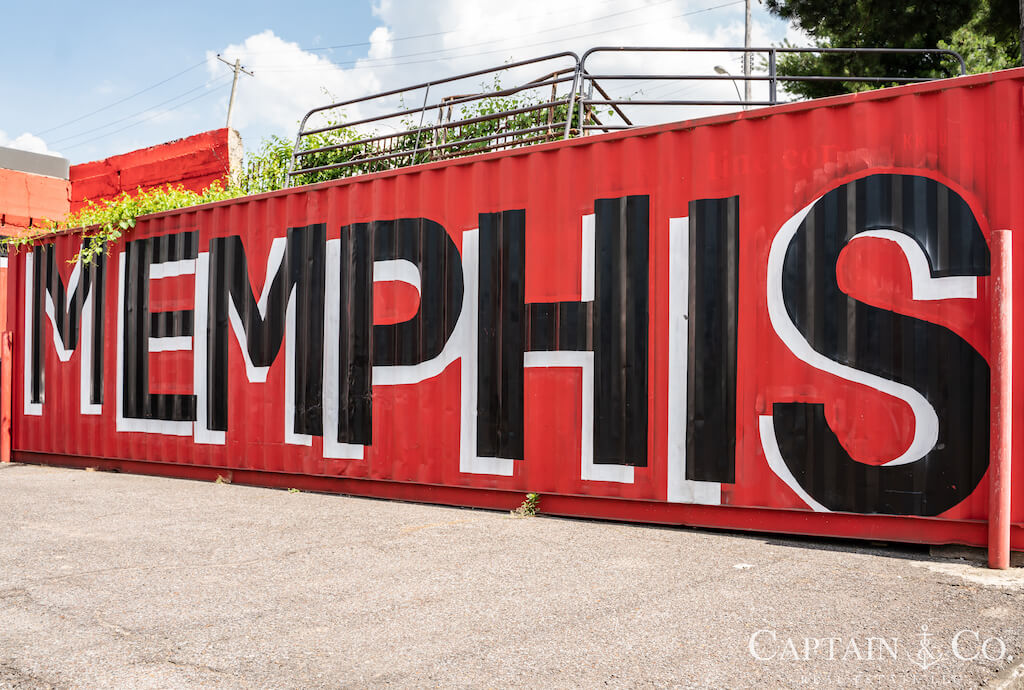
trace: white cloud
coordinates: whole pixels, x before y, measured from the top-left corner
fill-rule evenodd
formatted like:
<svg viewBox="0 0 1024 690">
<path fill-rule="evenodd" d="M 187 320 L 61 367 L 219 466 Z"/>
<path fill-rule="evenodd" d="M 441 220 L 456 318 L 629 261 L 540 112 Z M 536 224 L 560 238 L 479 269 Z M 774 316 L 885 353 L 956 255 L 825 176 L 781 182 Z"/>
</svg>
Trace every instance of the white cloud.
<svg viewBox="0 0 1024 690">
<path fill-rule="evenodd" d="M 557 4 L 533 0 L 513 4 L 491 0 L 436 0 L 430 4 L 414 0 L 376 0 L 371 10 L 378 24 L 369 35 L 361 57 L 354 60 L 328 50 L 307 51 L 267 30 L 219 51 L 228 61 L 238 58 L 256 77 L 240 76 L 233 122 L 252 146 L 255 138 L 269 132 L 293 137 L 300 118 L 311 108 L 340 100 L 350 100 L 386 90 L 565 50 L 581 53 L 594 45 L 655 45 L 676 46 L 743 45 L 743 1 L 723 6 L 721 0 L 577 0 Z M 724 65 L 733 75 L 743 73 L 739 53 L 634 53 L 597 55 L 587 64 L 592 71 L 628 73 L 714 74 L 714 65 Z M 615 95 L 636 98 L 736 99 L 731 81 L 668 81 L 641 83 L 606 80 L 601 84 Z M 762 46 L 801 36 L 755 4 L 752 44 Z M 697 108 L 654 111 L 631 107 L 641 121 L 683 119 L 722 111 Z M 347 110 L 349 122 L 403 102 L 408 107 L 423 101 L 422 91 L 385 103 L 367 103 Z M 502 78 L 505 85 L 540 77 L 552 66 L 534 65 Z M 448 87 L 448 93 L 465 93 L 479 89 L 489 78 L 482 76 Z M 230 71 L 211 51 L 206 57 L 210 78 L 219 77 Z M 766 98 L 768 86 L 756 83 L 753 98 Z M 434 86 L 431 97 L 445 94 L 445 86 Z M 228 88 L 225 92 L 219 107 L 226 112 Z"/>
<path fill-rule="evenodd" d="M 294 134 L 301 116 L 311 108 L 349 95 L 371 93 L 379 88 L 379 81 L 373 72 L 344 70 L 318 54 L 303 50 L 295 43 L 285 41 L 269 30 L 249 37 L 243 43 L 228 45 L 220 54 L 229 61 L 240 59 L 242 66 L 253 72 L 255 77 L 240 74 L 233 115 L 233 126 L 239 129 L 254 127 L 280 134 Z M 217 60 L 215 52 L 207 52 L 207 66 L 211 79 L 222 75 L 231 68 Z M 377 35 L 381 43 L 387 42 L 387 29 Z M 226 88 L 221 107 L 226 114 L 228 92 Z"/>
<path fill-rule="evenodd" d="M 392 33 L 386 26 L 381 26 L 374 29 L 369 38 L 371 45 L 368 54 L 369 59 L 383 59 L 392 57 L 393 51 Z"/>
<path fill-rule="evenodd" d="M 12 139 L 8 137 L 4 131 L 0 129 L 0 146 L 7 147 L 46 155 L 59 156 L 62 154 L 50 150 L 43 139 L 30 133 L 26 132 Z"/>
</svg>

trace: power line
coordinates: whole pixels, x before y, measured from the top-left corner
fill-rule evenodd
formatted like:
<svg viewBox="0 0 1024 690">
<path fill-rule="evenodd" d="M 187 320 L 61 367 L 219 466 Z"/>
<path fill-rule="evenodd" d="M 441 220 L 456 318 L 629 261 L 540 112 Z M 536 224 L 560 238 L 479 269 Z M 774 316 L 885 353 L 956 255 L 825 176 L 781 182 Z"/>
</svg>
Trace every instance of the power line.
<svg viewBox="0 0 1024 690">
<path fill-rule="evenodd" d="M 459 55 L 437 55 L 482 46 L 493 45 L 493 41 L 480 42 L 436 51 L 426 51 L 376 59 L 370 58 L 334 63 L 321 67 L 288 68 L 284 67 L 262 69 L 270 72 L 327 71 L 350 65 L 350 70 L 392 67 L 442 60 L 459 60 L 590 37 L 648 25 L 644 22 L 524 45 Z M 158 117 L 164 113 L 155 113 L 123 127 L 70 145 L 61 144 L 109 127 L 144 114 L 153 108 L 168 104 L 205 87 L 211 87 L 226 80 L 219 78 L 183 92 L 147 108 L 94 128 L 69 135 L 55 141 L 53 145 L 70 150 L 102 138 L 116 134 Z M 41 134 L 55 130 L 109 109 L 154 89 L 206 63 L 205 59 L 141 90 L 98 109 L 42 131 Z M 668 19 L 678 19 L 744 3 L 744 0 L 733 0 L 728 2 L 674 15 Z M 589 21 L 599 21 L 665 4 L 674 0 L 663 0 L 654 4 L 597 17 Z M 457 31 L 444 31 L 390 39 L 395 42 L 455 33 Z M 363 43 L 338 45 L 321 48 L 299 48 L 305 52 L 321 51 L 347 47 L 359 47 L 371 44 Z M 185 105 L 215 93 L 211 90 L 175 105 L 168 111 L 174 111 Z M 539 34 L 562 30 L 577 25 L 570 24 L 536 31 Z M 430 59 L 408 60 L 403 58 L 431 55 Z M 540 16 L 547 16 L 558 12 L 549 12 Z"/>
<path fill-rule="evenodd" d="M 37 135 L 41 135 L 54 130 L 59 129 L 111 108 L 134 98 L 168 82 L 206 63 L 206 59 L 189 67 L 171 76 L 130 95 L 90 112 L 46 129 L 38 132 Z"/>
<path fill-rule="evenodd" d="M 337 49 L 372 46 L 370 41 L 359 42 L 321 47 L 305 47 L 299 49 L 307 52 L 322 52 Z M 428 33 L 390 38 L 393 43 L 458 33 L 458 30 L 447 30 Z M 530 16 L 534 17 L 542 17 L 576 11 L 576 7 L 565 9 L 561 9 Z M 590 7 L 617 4 L 621 0 L 604 0 L 604 2 L 594 3 L 588 3 Z M 277 54 L 289 51 L 255 51 L 248 54 L 252 55 L 260 55 Z M 656 5 L 649 5 L 642 8 L 637 8 L 627 11 L 634 11 L 651 7 Z M 667 2 L 672 0 L 664 0 Z"/>
<path fill-rule="evenodd" d="M 165 114 L 165 112 L 154 113 L 135 122 L 113 131 L 105 133 L 69 146 L 62 146 L 61 148 L 67 150 L 72 149 L 127 130 Z M 180 103 L 167 111 L 170 112 L 177 110 L 183 106 L 200 99 L 214 95 L 218 92 L 211 90 Z"/>
<path fill-rule="evenodd" d="M 513 48 L 498 49 L 465 55 L 438 56 L 438 53 L 444 53 L 492 44 L 494 42 L 480 42 L 437 51 L 427 51 L 377 59 L 370 58 L 335 63 L 322 67 L 305 68 L 273 67 L 264 70 L 274 72 L 313 71 L 326 71 L 345 66 L 355 69 L 367 69 L 415 64 L 433 61 L 438 59 L 457 60 L 504 52 Z M 88 118 L 135 98 L 175 79 L 205 64 L 208 60 L 204 59 L 164 79 L 102 107 L 40 131 L 36 134 L 42 135 Z M 527 48 L 553 44 L 561 41 L 605 34 L 612 31 L 639 27 L 645 24 L 636 24 L 628 26 L 562 38 L 556 41 L 547 41 L 516 47 Z M 130 118 L 144 111 L 56 140 L 55 145 L 99 130 Z M 663 0 L 654 4 L 613 13 L 596 18 L 590 21 L 599 21 L 665 4 L 673 0 Z M 450 30 L 393 38 L 392 43 L 397 42 L 457 33 L 454 29 Z M 741 3 L 743 0 L 736 1 L 675 15 L 672 19 L 685 17 Z M 369 41 L 316 48 L 299 48 L 306 52 L 324 51 L 339 48 L 367 46 Z M 541 30 L 535 33 L 548 33 L 575 26 L 571 24 Z M 159 106 L 203 87 L 197 87 L 152 107 Z M 432 60 L 400 60 L 409 57 L 414 57 L 432 55 Z M 548 16 L 565 11 L 546 12 L 540 16 Z"/>
<path fill-rule="evenodd" d="M 121 104 L 156 88 L 207 63 L 206 58 L 166 78 L 140 90 L 97 109 L 37 132 L 38 136 L 80 121 Z M 361 47 L 372 45 L 369 41 L 320 47 L 299 48 L 305 52 L 319 52 L 342 48 Z M 456 29 L 408 36 L 392 38 L 392 43 L 457 33 Z M 665 0 L 656 4 L 624 11 L 598 18 L 598 20 L 648 8 L 671 1 Z M 549 16 L 553 14 L 564 14 L 567 10 L 558 10 L 533 16 Z M 600 4 L 604 5 L 611 4 L 619 0 L 609 0 Z M 284 51 L 264 51 L 256 54 L 267 54 Z M 76 135 L 62 139 L 74 138 Z"/>
<path fill-rule="evenodd" d="M 82 131 L 75 134 L 66 136 L 52 142 L 52 145 L 64 148 L 71 148 L 63 143 L 92 133 L 109 127 L 144 114 L 153 109 L 170 103 L 201 89 L 210 87 L 226 82 L 229 77 L 225 74 L 210 82 L 205 83 L 176 95 L 158 103 L 148 106 L 144 109 L 98 126 L 91 129 Z"/>
<path fill-rule="evenodd" d="M 236 58 L 233 64 L 224 58 L 218 53 L 216 56 L 218 60 L 232 67 L 233 75 L 233 79 L 227 113 L 226 128 L 230 129 L 238 81 L 239 73 L 244 73 L 250 76 L 254 76 L 253 72 L 244 68 L 241 64 L 240 60 Z"/>
<path fill-rule="evenodd" d="M 631 25 L 621 26 L 588 33 L 562 37 L 552 40 L 461 55 L 438 55 L 442 53 L 489 45 L 493 45 L 494 41 L 485 41 L 441 50 L 425 51 L 378 59 L 367 58 L 341 62 L 332 62 L 328 65 L 317 67 L 269 67 L 261 68 L 261 72 L 328 71 L 349 65 L 349 71 L 359 69 L 370 69 L 401 66 L 441 60 L 457 60 L 527 48 L 560 43 L 570 40 L 595 36 L 628 29 L 646 26 L 645 22 Z M 744 3 L 744 0 L 734 0 L 726 3 L 674 15 L 669 19 L 677 19 Z M 535 33 L 546 33 L 572 27 L 576 25 L 566 25 L 542 30 Z M 434 56 L 429 59 L 405 61 L 399 58 L 423 56 L 424 55 Z M 613 16 L 613 14 L 593 20 L 596 21 Z"/>
</svg>

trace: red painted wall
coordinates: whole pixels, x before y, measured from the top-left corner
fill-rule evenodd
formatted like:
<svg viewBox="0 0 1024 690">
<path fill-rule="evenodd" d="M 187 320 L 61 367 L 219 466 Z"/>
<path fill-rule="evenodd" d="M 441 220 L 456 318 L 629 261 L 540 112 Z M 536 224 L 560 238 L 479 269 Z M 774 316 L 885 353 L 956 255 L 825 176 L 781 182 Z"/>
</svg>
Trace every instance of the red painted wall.
<svg viewBox="0 0 1024 690">
<path fill-rule="evenodd" d="M 233 157 L 240 156 L 240 140 L 233 130 L 222 128 L 101 160 L 70 166 L 71 184 L 70 211 L 77 212 L 88 200 L 97 201 L 116 196 L 124 191 L 133 193 L 140 188 L 144 190 L 169 184 L 182 186 L 187 190 L 200 192 L 216 181 L 226 183 L 231 174 Z"/>
<path fill-rule="evenodd" d="M 240 162 L 241 141 L 236 131 L 223 128 L 96 161 L 70 166 L 70 180 L 0 167 L 0 236 L 18 236 L 63 219 L 71 212 L 80 210 L 88 200 L 98 201 L 116 196 L 123 191 L 133 193 L 139 188 L 148 189 L 169 184 L 180 185 L 191 191 L 201 192 L 215 181 L 226 183 L 232 171 Z M 0 293 L 6 294 L 6 265 L 0 265 Z M 6 328 L 6 308 L 0 303 L 0 333 Z"/>
<path fill-rule="evenodd" d="M 68 212 L 71 186 L 68 180 L 25 172 L 0 168 L 0 235 L 13 236 L 25 234 L 30 227 L 45 227 L 48 221 L 61 220 Z"/>
<path fill-rule="evenodd" d="M 1024 227 L 1021 97 L 1024 70 L 1014 70 L 561 142 L 288 190 L 147 217 L 106 259 L 90 342 L 69 340 L 70 322 L 41 316 L 47 287 L 38 277 L 49 260 L 65 286 L 94 280 L 66 262 L 81 244 L 74 234 L 12 259 L 9 296 L 15 333 L 14 459 L 157 473 L 476 506 L 512 508 L 535 490 L 545 513 L 931 543 L 986 544 L 991 285 L 987 254 L 991 229 Z M 596 463 L 588 426 L 587 396 L 613 395 L 640 378 L 647 390 L 614 423 L 612 442 L 646 422 L 639 454 L 613 466 Z M 704 301 L 725 310 L 731 298 L 736 314 L 735 381 L 702 371 L 726 346 L 695 353 L 695 343 L 727 329 L 700 316 Z M 522 454 L 497 456 L 478 445 L 483 414 L 502 413 L 504 405 L 523 409 Z M 339 359 L 365 346 L 355 325 L 370 312 L 373 341 L 395 344 L 373 352 L 371 395 L 372 424 L 355 406 L 338 413 L 368 362 Z M 647 363 L 590 382 L 598 340 L 611 349 L 638 343 Z M 525 370 L 522 398 L 495 404 L 495 394 L 512 380 L 483 374 L 483 356 L 508 357 Z M 1024 549 L 1024 434 L 1013 446 L 1013 548 Z M 531 304 L 529 350 L 513 346 L 520 320 L 480 330 L 484 311 Z M 423 266 L 461 276 L 434 299 L 414 299 L 431 281 Z M 702 396 L 734 396 L 714 420 L 691 413 L 707 400 L 686 394 L 697 381 Z M 818 407 L 841 448 L 808 431 L 812 417 L 785 417 Z M 879 207 L 924 230 L 907 248 Z M 700 427 L 724 433 L 717 444 L 695 452 L 687 434 Z M 802 336 L 828 347 L 837 330 L 841 354 L 820 356 L 800 347 Z M 459 319 L 438 354 L 426 344 L 448 317 Z M 325 356 L 299 359 L 301 337 L 323 343 Z M 415 233 L 403 240 L 398 219 L 444 240 L 436 247 Z M 321 419 L 320 434 L 296 429 L 296 416 Z M 736 282 L 725 300 L 712 296 L 730 270 Z M 604 271 L 622 257 L 635 263 L 624 276 Z M 629 197 L 634 203 L 602 216 L 598 207 Z M 812 449 L 787 470 L 797 440 Z M 209 355 L 214 331 L 223 333 L 223 355 Z M 82 293 L 57 308 L 87 311 Z M 1013 357 L 1024 372 L 1024 338 L 1017 337 Z M 928 404 L 935 408 L 937 440 L 929 440 Z M 214 404 L 226 401 L 222 430 L 215 427 Z M 514 251 L 501 244 L 521 230 L 525 238 Z M 1024 243 L 1017 242 L 1014 265 L 1024 270 Z M 223 300 L 227 286 L 238 293 L 233 312 Z M 374 259 L 369 292 L 358 280 Z M 923 456 L 908 456 L 920 436 L 927 442 Z M 356 427 L 365 432 L 358 443 L 340 441 Z M 499 333 L 501 341 L 486 352 L 477 344 Z M 880 314 L 885 328 L 856 330 Z M 642 334 L 631 310 L 644 303 Z M 610 339 L 620 312 L 627 331 Z M 1024 325 L 1024 301 L 1018 298 L 1015 323 Z M 870 364 L 889 371 L 865 378 Z M 410 322 L 399 336 L 386 326 Z M 836 295 L 855 300 L 833 309 Z M 609 231 L 619 244 L 600 244 Z"/>
</svg>

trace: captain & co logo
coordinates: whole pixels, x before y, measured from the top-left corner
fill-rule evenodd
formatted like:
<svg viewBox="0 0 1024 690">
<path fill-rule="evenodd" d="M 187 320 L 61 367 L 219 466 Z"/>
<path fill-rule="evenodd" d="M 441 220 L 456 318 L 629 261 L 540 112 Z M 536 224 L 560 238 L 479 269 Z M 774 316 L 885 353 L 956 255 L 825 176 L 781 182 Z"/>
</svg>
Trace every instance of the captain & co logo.
<svg viewBox="0 0 1024 690">
<path fill-rule="evenodd" d="M 773 629 L 760 629 L 751 634 L 748 640 L 748 652 L 758 661 L 794 662 L 845 662 L 868 661 L 894 662 L 907 659 L 925 672 L 946 663 L 1011 661 L 1005 641 L 999 637 L 971 629 L 961 629 L 947 638 L 928 631 L 928 625 L 923 625 L 913 640 L 905 640 L 897 636 L 870 635 L 866 636 L 849 636 L 801 637 L 783 636 Z"/>
</svg>

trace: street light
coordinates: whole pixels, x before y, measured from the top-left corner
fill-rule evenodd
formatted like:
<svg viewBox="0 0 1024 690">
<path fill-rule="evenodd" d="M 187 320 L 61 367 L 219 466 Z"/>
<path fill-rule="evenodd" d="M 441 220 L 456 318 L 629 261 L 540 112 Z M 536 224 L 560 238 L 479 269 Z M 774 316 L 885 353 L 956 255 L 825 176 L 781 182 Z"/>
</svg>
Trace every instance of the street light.
<svg viewBox="0 0 1024 690">
<path fill-rule="evenodd" d="M 724 67 L 720 65 L 714 66 L 714 71 L 721 75 L 725 75 L 729 76 L 732 82 L 737 94 L 738 100 L 744 103 L 743 107 L 746 109 L 746 103 L 741 95 L 737 85 L 734 78 Z"/>
</svg>

